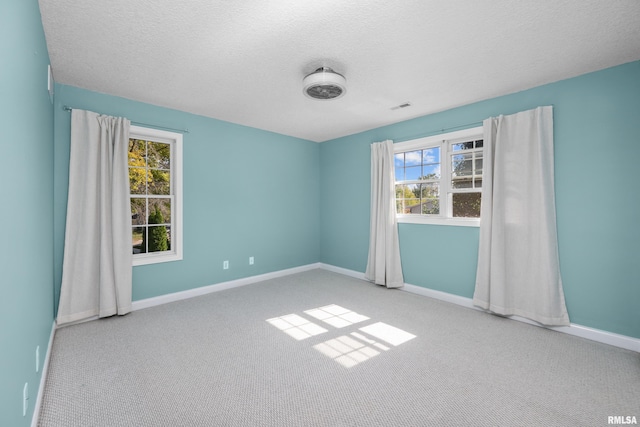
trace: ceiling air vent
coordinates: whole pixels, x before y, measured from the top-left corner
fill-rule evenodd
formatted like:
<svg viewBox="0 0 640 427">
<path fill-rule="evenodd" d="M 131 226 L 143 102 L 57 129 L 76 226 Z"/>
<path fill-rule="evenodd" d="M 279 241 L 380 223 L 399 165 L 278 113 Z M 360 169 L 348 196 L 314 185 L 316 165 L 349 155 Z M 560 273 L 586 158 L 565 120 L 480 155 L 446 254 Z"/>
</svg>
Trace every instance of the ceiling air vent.
<svg viewBox="0 0 640 427">
<path fill-rule="evenodd" d="M 392 107 L 391 110 L 396 110 L 406 108 L 411 106 L 411 103 L 409 102 L 405 102 L 405 103 Z"/>
<path fill-rule="evenodd" d="M 338 73 L 334 72 L 331 68 L 326 67 L 322 67 L 317 69 L 312 73 L 306 76 L 303 80 L 303 90 L 305 95 L 313 99 L 326 100 L 335 99 L 343 96 L 346 92 L 346 81 L 345 77 Z"/>
</svg>

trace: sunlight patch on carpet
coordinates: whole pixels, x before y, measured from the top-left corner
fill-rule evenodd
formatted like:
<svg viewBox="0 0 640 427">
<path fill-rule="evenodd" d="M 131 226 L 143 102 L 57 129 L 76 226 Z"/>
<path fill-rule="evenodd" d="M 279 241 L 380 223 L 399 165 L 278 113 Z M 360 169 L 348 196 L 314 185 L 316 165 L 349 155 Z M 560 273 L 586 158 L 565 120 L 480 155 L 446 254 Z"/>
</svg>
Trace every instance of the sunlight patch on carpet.
<svg viewBox="0 0 640 427">
<path fill-rule="evenodd" d="M 416 337 L 416 336 L 405 331 L 382 322 L 380 322 L 361 328 L 359 330 L 380 339 L 394 346 L 400 345 Z"/>
<path fill-rule="evenodd" d="M 303 340 L 312 336 L 318 335 L 322 333 L 328 332 L 328 330 L 296 314 L 291 314 L 282 316 L 266 320 L 271 324 L 297 340 Z"/>
<path fill-rule="evenodd" d="M 312 346 L 315 350 L 332 359 L 344 367 L 350 368 L 417 337 L 408 332 L 382 322 L 377 322 L 360 328 L 356 331 L 333 338 Z M 304 315 L 311 317 L 335 328 L 334 332 L 341 329 L 369 320 L 371 318 L 335 304 L 328 305 L 304 311 Z M 309 319 L 297 314 L 293 313 L 283 316 L 267 319 L 267 322 L 299 341 L 318 335 L 330 332 Z"/>
<path fill-rule="evenodd" d="M 337 305 L 333 304 L 305 311 L 305 313 L 334 327 L 341 328 L 365 321 L 370 319 L 367 317 Z"/>
</svg>

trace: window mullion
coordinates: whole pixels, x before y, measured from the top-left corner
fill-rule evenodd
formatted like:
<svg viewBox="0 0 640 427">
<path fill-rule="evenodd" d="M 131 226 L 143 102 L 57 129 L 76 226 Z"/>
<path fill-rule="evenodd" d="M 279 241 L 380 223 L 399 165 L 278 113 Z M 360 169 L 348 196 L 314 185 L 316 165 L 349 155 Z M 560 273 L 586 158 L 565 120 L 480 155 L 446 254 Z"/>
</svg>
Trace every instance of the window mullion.
<svg viewBox="0 0 640 427">
<path fill-rule="evenodd" d="M 449 192 L 450 194 L 451 172 L 451 164 L 452 160 L 451 145 L 448 140 L 443 140 L 441 151 L 445 155 L 440 157 L 446 160 L 441 162 L 441 168 L 442 170 L 440 187 L 441 185 L 441 216 L 447 218 L 452 216 L 450 199 Z"/>
<path fill-rule="evenodd" d="M 143 240 L 145 243 L 144 253 L 146 254 L 148 253 L 149 233 L 148 221 L 149 215 L 149 202 L 148 195 L 145 194 L 145 208 L 144 229 L 145 237 Z"/>
<path fill-rule="evenodd" d="M 171 144 L 170 147 L 170 177 L 169 192 L 172 197 L 175 193 L 174 180 L 175 182 L 176 161 L 176 157 L 175 153 L 176 149 L 176 144 Z M 173 208 L 174 200 L 171 201 L 172 207 L 172 218 L 174 218 L 173 213 Z"/>
<path fill-rule="evenodd" d="M 148 190 L 149 172 L 150 173 L 149 169 L 148 160 L 148 144 L 149 142 L 145 140 L 145 195 L 148 195 L 149 191 Z"/>
</svg>

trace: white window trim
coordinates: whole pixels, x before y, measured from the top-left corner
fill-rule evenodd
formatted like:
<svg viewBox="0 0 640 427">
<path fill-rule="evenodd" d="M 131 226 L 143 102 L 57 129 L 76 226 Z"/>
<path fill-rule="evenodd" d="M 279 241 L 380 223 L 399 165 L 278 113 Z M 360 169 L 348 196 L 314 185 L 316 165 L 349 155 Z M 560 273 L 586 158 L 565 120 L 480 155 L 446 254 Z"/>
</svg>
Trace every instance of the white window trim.
<svg viewBox="0 0 640 427">
<path fill-rule="evenodd" d="M 183 188 L 182 183 L 183 161 L 183 135 L 179 133 L 156 129 L 132 125 L 130 128 L 130 138 L 162 142 L 171 144 L 171 172 L 172 188 L 174 195 L 172 205 L 172 246 L 171 251 L 158 253 L 134 254 L 132 266 L 137 266 L 183 260 Z"/>
<path fill-rule="evenodd" d="M 449 151 L 448 141 L 483 136 L 483 126 L 451 132 L 400 142 L 394 144 L 394 153 L 406 152 L 416 149 L 423 149 L 431 147 L 441 147 L 440 153 L 441 165 L 441 198 L 448 198 L 448 186 L 443 190 L 442 182 L 450 176 Z M 477 218 L 455 218 L 447 217 L 441 208 L 441 215 L 418 215 L 396 214 L 397 221 L 400 223 L 444 225 L 454 226 L 479 227 L 481 219 Z M 447 208 L 450 203 L 446 203 Z"/>
</svg>

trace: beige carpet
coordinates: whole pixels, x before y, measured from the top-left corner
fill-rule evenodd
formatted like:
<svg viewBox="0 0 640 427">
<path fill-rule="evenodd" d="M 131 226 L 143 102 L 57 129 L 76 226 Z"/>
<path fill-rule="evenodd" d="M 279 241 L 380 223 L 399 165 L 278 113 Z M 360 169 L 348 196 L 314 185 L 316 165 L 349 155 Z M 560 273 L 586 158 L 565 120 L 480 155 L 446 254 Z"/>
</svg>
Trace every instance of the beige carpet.
<svg viewBox="0 0 640 427">
<path fill-rule="evenodd" d="M 131 313 L 124 317 L 106 319 L 58 329 L 55 337 L 39 425 L 43 427 L 136 426 L 607 426 L 609 415 L 640 416 L 640 354 L 516 322 L 398 290 L 389 290 L 327 271 L 315 270 Z"/>
</svg>

